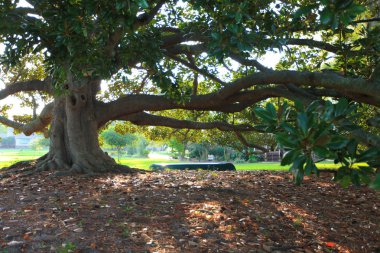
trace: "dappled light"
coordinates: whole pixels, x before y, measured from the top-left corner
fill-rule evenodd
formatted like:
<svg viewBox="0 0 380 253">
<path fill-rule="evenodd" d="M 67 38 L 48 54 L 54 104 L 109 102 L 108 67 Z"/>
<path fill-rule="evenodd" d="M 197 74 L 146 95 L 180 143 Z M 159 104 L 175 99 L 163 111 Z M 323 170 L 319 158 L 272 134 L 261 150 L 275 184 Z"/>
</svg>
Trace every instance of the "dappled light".
<svg viewBox="0 0 380 253">
<path fill-rule="evenodd" d="M 190 252 L 217 251 L 226 252 L 231 249 L 241 252 L 256 250 L 287 252 L 291 251 L 304 252 L 372 252 L 378 248 L 380 230 L 378 224 L 380 202 L 377 193 L 366 188 L 353 188 L 348 190 L 331 183 L 329 176 L 318 178 L 307 178 L 304 185 L 297 187 L 293 185 L 289 172 L 238 172 L 172 171 L 170 172 L 138 174 L 134 176 L 128 175 L 109 174 L 101 176 L 54 177 L 49 172 L 28 178 L 19 173 L 10 178 L 1 179 L 0 200 L 0 245 L 11 249 L 44 252 L 74 245 L 76 249 L 121 252 L 126 249 L 136 252 L 146 251 L 159 252 Z"/>
<path fill-rule="evenodd" d="M 0 0 L 0 253 L 20 252 L 95 253 L 103 252 L 206 253 L 214 252 L 291 253 L 380 253 L 380 0 L 294 0 L 290 1 L 210 0 Z"/>
</svg>

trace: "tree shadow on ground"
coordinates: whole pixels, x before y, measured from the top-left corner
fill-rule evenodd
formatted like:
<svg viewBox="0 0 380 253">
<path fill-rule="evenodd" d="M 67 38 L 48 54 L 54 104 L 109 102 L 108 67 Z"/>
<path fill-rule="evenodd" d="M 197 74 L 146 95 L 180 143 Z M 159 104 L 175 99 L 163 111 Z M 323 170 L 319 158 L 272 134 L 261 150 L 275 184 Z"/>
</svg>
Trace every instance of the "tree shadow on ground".
<svg viewBox="0 0 380 253">
<path fill-rule="evenodd" d="M 364 188 L 344 189 L 330 182 L 329 178 L 307 179 L 304 185 L 298 187 L 293 185 L 288 174 L 283 172 L 167 172 L 163 173 L 150 173 L 134 176 L 112 174 L 95 177 L 67 177 L 51 178 L 48 173 L 29 176 L 16 175 L 12 178 L 2 179 L 0 207 L 1 221 L 0 240 L 3 250 L 31 252 L 57 252 L 74 244 L 78 252 L 273 252 L 374 252 L 378 249 L 380 229 L 378 225 L 379 209 L 379 199 L 375 192 Z"/>
</svg>

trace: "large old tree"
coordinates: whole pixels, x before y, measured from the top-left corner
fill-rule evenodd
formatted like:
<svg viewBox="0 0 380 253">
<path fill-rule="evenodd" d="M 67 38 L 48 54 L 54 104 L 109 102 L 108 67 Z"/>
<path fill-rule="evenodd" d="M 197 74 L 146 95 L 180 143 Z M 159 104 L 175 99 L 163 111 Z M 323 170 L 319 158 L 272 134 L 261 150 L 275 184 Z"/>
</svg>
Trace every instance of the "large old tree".
<svg viewBox="0 0 380 253">
<path fill-rule="evenodd" d="M 1 0 L 0 5 L 0 41 L 5 47 L 1 60 L 2 67 L 8 76 L 6 87 L 0 91 L 0 99 L 23 92 L 44 94 L 54 99 L 46 104 L 39 115 L 35 115 L 28 121 L 0 117 L 1 123 L 28 134 L 39 131 L 50 134 L 51 143 L 48 155 L 36 165 L 38 169 L 53 169 L 87 173 L 110 171 L 116 162 L 100 149 L 98 141 L 98 130 L 112 120 L 128 121 L 136 125 L 146 125 L 193 129 L 217 129 L 236 133 L 238 138 L 244 142 L 244 132 L 259 130 L 252 124 L 247 124 L 242 115 L 250 108 L 270 98 L 274 101 L 300 101 L 305 106 L 314 100 L 325 99 L 332 101 L 343 97 L 364 107 L 367 117 L 361 122 L 363 131 L 355 133 L 361 143 L 367 147 L 379 145 L 380 141 L 372 128 L 365 124 L 379 127 L 378 110 L 380 103 L 380 74 L 379 55 L 380 47 L 378 19 L 379 8 L 377 1 L 327 0 L 316 1 L 224 0 L 195 1 L 191 0 L 26 0 Z M 16 72 L 26 57 L 39 54 L 44 74 L 40 79 L 19 79 Z M 279 52 L 282 59 L 275 69 L 267 67 L 259 58 L 269 51 Z M 178 118 L 170 110 L 183 114 L 183 110 L 202 113 L 211 112 L 207 117 Z M 107 91 L 101 92 L 101 87 L 107 87 Z M 35 103 L 42 99 L 31 99 Z"/>
</svg>

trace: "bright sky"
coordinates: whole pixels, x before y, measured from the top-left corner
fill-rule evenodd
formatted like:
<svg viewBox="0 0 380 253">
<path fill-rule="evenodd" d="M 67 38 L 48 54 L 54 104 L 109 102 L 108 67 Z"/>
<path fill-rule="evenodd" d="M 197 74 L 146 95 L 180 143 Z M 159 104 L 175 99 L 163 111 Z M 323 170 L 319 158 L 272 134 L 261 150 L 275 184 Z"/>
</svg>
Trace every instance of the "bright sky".
<svg viewBox="0 0 380 253">
<path fill-rule="evenodd" d="M 22 108 L 20 105 L 20 101 L 16 98 L 12 96 L 11 96 L 3 100 L 0 100 L 0 107 L 7 104 L 12 105 L 12 109 L 9 112 L 10 115 L 14 115 L 31 114 L 31 111 L 32 112 L 30 108 Z M 269 52 L 259 60 L 264 65 L 273 69 L 280 59 L 281 55 L 279 53 Z M 26 6 L 30 5 L 24 0 L 21 0 L 19 4 L 21 6 Z M 0 42 L 0 54 L 2 53 L 4 49 L 4 44 L 3 46 Z M 4 88 L 4 84 L 0 77 L 0 89 Z M 42 108 L 42 106 L 40 106 L 40 111 Z"/>
</svg>

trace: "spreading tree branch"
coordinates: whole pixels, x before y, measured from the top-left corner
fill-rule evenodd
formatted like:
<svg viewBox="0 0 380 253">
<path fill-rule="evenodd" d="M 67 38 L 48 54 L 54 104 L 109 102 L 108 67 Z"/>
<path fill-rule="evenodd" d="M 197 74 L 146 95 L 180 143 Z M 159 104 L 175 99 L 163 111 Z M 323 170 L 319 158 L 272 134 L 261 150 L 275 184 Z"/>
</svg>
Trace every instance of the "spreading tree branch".
<svg viewBox="0 0 380 253">
<path fill-rule="evenodd" d="M 39 131 L 42 132 L 46 132 L 46 128 L 50 123 L 52 119 L 52 113 L 54 106 L 54 102 L 47 104 L 41 112 L 40 115 L 31 121 L 25 124 L 13 121 L 5 117 L 1 116 L 0 117 L 0 123 L 1 123 L 7 126 L 18 130 L 22 132 L 26 135 L 28 136 L 34 133 Z"/>
<path fill-rule="evenodd" d="M 238 92 L 225 99 L 220 97 L 217 92 L 208 94 L 191 96 L 190 101 L 183 103 L 179 103 L 162 95 L 147 95 L 149 94 L 130 95 L 124 96 L 115 101 L 104 104 L 104 103 L 97 104 L 96 115 L 100 126 L 111 120 L 115 120 L 121 117 L 131 114 L 143 111 L 159 111 L 173 109 L 181 109 L 202 111 L 207 110 L 225 112 L 238 112 L 255 103 L 271 97 L 278 97 L 282 96 L 293 100 L 299 98 L 284 88 L 276 87 L 271 87 L 241 92 Z"/>
<path fill-rule="evenodd" d="M 0 92 L 0 100 L 5 98 L 11 95 L 13 95 L 20 92 L 35 91 L 42 91 L 46 92 L 51 93 L 51 81 L 50 79 L 46 79 L 42 81 L 40 80 L 35 80 L 18 82 L 7 86 L 2 90 Z"/>
<path fill-rule="evenodd" d="M 291 71 L 292 70 L 275 71 L 272 70 L 258 73 L 254 73 L 245 77 L 236 80 L 230 83 L 219 91 L 219 96 L 222 98 L 226 98 L 244 89 L 257 85 L 280 84 L 293 84 L 300 86 L 321 87 L 358 94 L 363 94 L 371 96 L 374 94 L 380 94 L 380 82 L 369 81 L 361 78 L 350 78 L 341 76 L 334 73 L 307 72 Z"/>
<path fill-rule="evenodd" d="M 160 126 L 173 128 L 178 129 L 218 129 L 222 131 L 256 131 L 256 129 L 251 126 L 247 124 L 234 125 L 224 122 L 217 121 L 213 122 L 198 122 L 187 120 L 180 120 L 168 117 L 162 116 L 154 115 L 144 112 L 138 112 L 140 113 L 135 113 L 127 116 L 121 117 L 117 120 L 124 120 L 129 121 L 135 125 Z"/>
<path fill-rule="evenodd" d="M 357 79 L 344 77 L 331 73 L 308 72 L 286 71 L 271 71 L 255 73 L 243 78 L 238 79 L 226 85 L 217 92 L 201 95 L 192 96 L 188 102 L 182 103 L 177 102 L 164 96 L 139 94 L 141 95 L 128 95 L 109 103 L 99 105 L 97 116 L 99 124 L 102 125 L 111 120 L 134 113 L 144 111 L 157 111 L 173 109 L 202 110 L 210 110 L 226 112 L 237 112 L 255 103 L 271 97 L 285 97 L 292 100 L 301 99 L 309 102 L 314 97 L 307 94 L 296 94 L 286 89 L 282 89 L 279 87 L 273 87 L 250 90 L 246 90 L 256 85 L 274 85 L 272 84 L 285 85 L 290 84 L 296 88 L 303 86 L 320 87 L 326 88 L 341 94 L 348 93 L 355 96 L 359 99 L 370 99 L 375 94 L 380 94 L 380 87 L 379 83 L 374 83 L 370 81 L 358 78 Z M 308 92 L 314 92 L 310 88 Z"/>
</svg>

